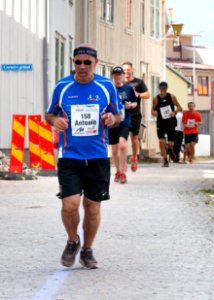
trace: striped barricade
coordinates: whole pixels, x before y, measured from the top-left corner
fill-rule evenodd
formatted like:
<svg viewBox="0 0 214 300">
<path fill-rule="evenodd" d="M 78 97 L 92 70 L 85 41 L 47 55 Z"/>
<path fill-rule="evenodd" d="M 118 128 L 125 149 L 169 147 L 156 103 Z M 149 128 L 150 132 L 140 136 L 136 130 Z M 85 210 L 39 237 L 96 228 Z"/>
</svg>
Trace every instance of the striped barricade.
<svg viewBox="0 0 214 300">
<path fill-rule="evenodd" d="M 39 138 L 40 148 L 41 168 L 43 170 L 56 170 L 56 168 L 54 152 L 53 138 L 52 129 L 50 125 L 47 122 L 43 121 L 39 123 Z"/>
<path fill-rule="evenodd" d="M 40 152 L 39 133 L 39 124 L 41 121 L 41 115 L 29 115 L 28 118 L 28 123 L 29 143 L 29 167 L 32 168 L 40 168 L 41 166 Z"/>
<path fill-rule="evenodd" d="M 24 146 L 25 136 L 26 116 L 24 115 L 13 115 L 12 124 L 12 136 L 11 147 L 10 160 L 10 164 L 9 171 L 12 172 L 18 173 L 22 173 L 23 169 L 24 155 Z"/>
</svg>

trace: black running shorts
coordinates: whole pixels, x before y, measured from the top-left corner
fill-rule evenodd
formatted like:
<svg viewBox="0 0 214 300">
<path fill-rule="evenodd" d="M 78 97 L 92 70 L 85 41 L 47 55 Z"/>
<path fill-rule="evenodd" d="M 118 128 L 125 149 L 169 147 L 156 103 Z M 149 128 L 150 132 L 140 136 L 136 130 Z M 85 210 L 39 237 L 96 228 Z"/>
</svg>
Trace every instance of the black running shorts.
<svg viewBox="0 0 214 300">
<path fill-rule="evenodd" d="M 195 134 L 185 134 L 185 139 L 184 137 L 185 141 L 185 144 L 188 144 L 194 142 L 194 143 L 198 143 L 198 133 L 193 133 Z"/>
<path fill-rule="evenodd" d="M 127 140 L 128 140 L 129 132 L 129 128 L 127 127 L 115 127 L 117 128 L 113 128 L 109 129 L 109 144 L 114 145 L 119 143 L 119 138 L 122 137 Z"/>
<path fill-rule="evenodd" d="M 168 142 L 169 141 L 174 142 L 175 136 L 175 131 L 174 127 L 170 127 L 162 126 L 161 127 L 157 127 L 157 135 L 159 139 L 165 139 L 165 135 L 167 135 Z"/>
<path fill-rule="evenodd" d="M 131 116 L 131 126 L 130 131 L 133 135 L 138 136 L 140 129 L 140 128 L 142 117 L 141 115 L 135 115 Z"/>
<path fill-rule="evenodd" d="M 108 158 L 99 159 L 81 160 L 65 158 L 60 158 L 58 161 L 58 178 L 60 186 L 60 198 L 64 198 L 70 196 L 78 194 L 82 195 L 82 193 L 91 200 L 96 201 L 108 200 L 110 198 L 109 194 L 110 172 L 110 159 Z"/>
</svg>

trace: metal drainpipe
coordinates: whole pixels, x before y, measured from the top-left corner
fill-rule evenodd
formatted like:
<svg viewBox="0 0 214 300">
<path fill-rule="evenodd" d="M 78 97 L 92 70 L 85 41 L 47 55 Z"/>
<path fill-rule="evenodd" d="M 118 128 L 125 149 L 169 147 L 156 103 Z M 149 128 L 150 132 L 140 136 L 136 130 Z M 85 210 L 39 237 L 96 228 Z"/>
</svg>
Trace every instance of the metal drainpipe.
<svg viewBox="0 0 214 300">
<path fill-rule="evenodd" d="M 88 0 L 83 0 L 83 41 L 84 43 L 88 43 Z"/>
<path fill-rule="evenodd" d="M 45 10 L 44 18 L 45 18 L 44 26 L 45 26 L 44 30 L 43 47 L 43 104 L 44 112 L 46 112 L 48 101 L 48 59 L 49 61 L 48 54 L 48 0 L 45 0 L 44 8 Z"/>
</svg>

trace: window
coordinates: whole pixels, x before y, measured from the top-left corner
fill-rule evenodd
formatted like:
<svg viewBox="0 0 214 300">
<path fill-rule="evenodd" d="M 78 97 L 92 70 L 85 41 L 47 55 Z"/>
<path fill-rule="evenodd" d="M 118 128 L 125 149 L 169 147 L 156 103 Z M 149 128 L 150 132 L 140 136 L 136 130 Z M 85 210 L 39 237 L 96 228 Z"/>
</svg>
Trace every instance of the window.
<svg viewBox="0 0 214 300">
<path fill-rule="evenodd" d="M 100 64 L 99 67 L 99 74 L 105 77 L 110 78 L 111 78 L 112 67 L 111 66 L 103 65 L 105 64 Z"/>
<path fill-rule="evenodd" d="M 6 13 L 8 16 L 12 16 L 12 0 L 7 0 L 6 3 Z"/>
<path fill-rule="evenodd" d="M 4 0 L 0 0 L 0 10 L 2 10 L 3 12 L 4 6 Z"/>
<path fill-rule="evenodd" d="M 159 92 L 159 86 L 160 80 L 159 76 L 151 76 L 151 99 L 153 99 Z"/>
<path fill-rule="evenodd" d="M 61 78 L 64 76 L 64 63 L 65 45 L 65 40 L 61 35 L 57 34 L 56 33 L 55 44 L 55 80 L 56 82 Z"/>
<path fill-rule="evenodd" d="M 175 40 L 174 42 L 173 40 L 173 51 L 176 52 L 181 52 L 181 45 L 180 41 Z"/>
<path fill-rule="evenodd" d="M 210 112 L 208 111 L 200 111 L 200 112 L 202 116 L 203 124 L 199 125 L 199 133 L 202 134 L 210 134 Z"/>
<path fill-rule="evenodd" d="M 70 73 L 72 73 L 73 69 L 73 39 L 70 35 L 69 37 L 69 59 L 70 69 Z"/>
<path fill-rule="evenodd" d="M 193 76 L 188 76 L 187 79 L 193 84 L 189 84 L 188 87 L 188 95 L 193 95 L 193 87 L 194 89 L 193 82 Z"/>
<path fill-rule="evenodd" d="M 150 27 L 150 35 L 155 38 L 159 38 L 160 36 L 160 11 L 159 0 L 151 0 L 151 10 L 150 8 L 151 13 L 150 20 L 151 20 Z"/>
<path fill-rule="evenodd" d="M 20 22 L 21 18 L 21 4 L 20 0 L 16 0 L 14 3 L 14 18 L 16 22 Z"/>
<path fill-rule="evenodd" d="M 208 94 L 208 77 L 204 76 L 198 76 L 198 95 L 203 96 L 207 96 Z"/>
<path fill-rule="evenodd" d="M 29 1 L 27 0 L 23 0 L 22 3 L 22 24 L 25 28 L 29 28 Z"/>
<path fill-rule="evenodd" d="M 31 10 L 30 21 L 31 24 L 30 25 L 32 33 L 36 33 L 37 27 L 37 4 L 35 0 L 31 0 L 30 7 Z"/>
<path fill-rule="evenodd" d="M 150 88 L 151 94 L 151 99 L 152 99 L 159 93 L 159 89 L 160 77 L 158 76 L 151 76 L 151 90 Z M 151 115 L 151 118 L 154 119 L 156 118 Z M 150 105 L 152 105 L 151 102 L 150 103 L 149 101 Z"/>
<path fill-rule="evenodd" d="M 114 1 L 112 0 L 101 0 L 101 19 L 102 19 L 108 22 L 112 23 L 113 21 L 113 11 Z"/>
<path fill-rule="evenodd" d="M 125 27 L 130 29 L 132 25 L 131 19 L 132 9 L 132 0 L 126 0 L 125 3 Z"/>
<path fill-rule="evenodd" d="M 141 30 L 142 34 L 145 34 L 145 0 L 142 0 L 141 7 L 141 15 L 142 13 L 141 18 Z"/>
</svg>

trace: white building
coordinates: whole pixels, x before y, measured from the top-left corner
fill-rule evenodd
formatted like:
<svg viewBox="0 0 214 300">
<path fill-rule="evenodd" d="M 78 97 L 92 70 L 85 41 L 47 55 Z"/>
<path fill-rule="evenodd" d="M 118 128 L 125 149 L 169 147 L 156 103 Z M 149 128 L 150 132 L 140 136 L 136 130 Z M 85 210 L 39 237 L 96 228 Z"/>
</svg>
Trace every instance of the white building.
<svg viewBox="0 0 214 300">
<path fill-rule="evenodd" d="M 9 149 L 11 141 L 11 127 L 13 114 L 24 114 L 28 115 L 39 114 L 43 115 L 55 83 L 61 77 L 67 75 L 72 67 L 70 58 L 72 51 L 75 33 L 75 1 L 67 0 L 0 0 L 0 104 L 0 149 Z"/>
</svg>

